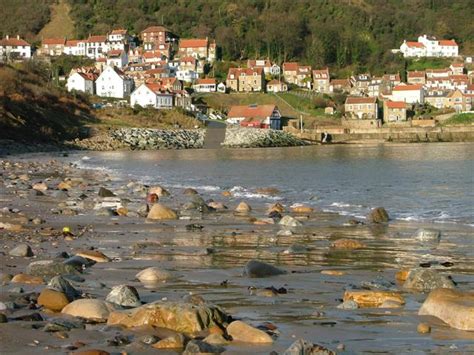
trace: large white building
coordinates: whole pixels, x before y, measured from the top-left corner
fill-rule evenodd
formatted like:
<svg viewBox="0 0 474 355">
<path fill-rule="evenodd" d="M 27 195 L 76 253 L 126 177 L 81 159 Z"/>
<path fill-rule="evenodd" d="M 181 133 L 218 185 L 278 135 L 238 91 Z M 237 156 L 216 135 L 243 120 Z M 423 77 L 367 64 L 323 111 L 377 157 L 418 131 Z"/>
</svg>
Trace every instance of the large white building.
<svg viewBox="0 0 474 355">
<path fill-rule="evenodd" d="M 424 90 L 423 85 L 419 84 L 410 84 L 408 85 L 398 85 L 394 87 L 392 91 L 391 100 L 394 101 L 409 103 L 413 104 L 417 103 L 424 104 Z"/>
<path fill-rule="evenodd" d="M 404 41 L 400 48 L 400 52 L 406 57 L 457 57 L 459 54 L 459 48 L 457 43 L 453 40 L 439 40 L 435 37 L 431 36 L 423 35 L 418 37 L 418 41 Z"/>
<path fill-rule="evenodd" d="M 6 37 L 0 40 L 0 61 L 6 61 L 14 59 L 27 59 L 31 58 L 31 46 L 29 43 L 17 36 L 15 38 L 11 38 L 7 35 Z"/>
<path fill-rule="evenodd" d="M 100 75 L 96 81 L 96 91 L 97 95 L 102 97 L 123 98 L 128 97 L 131 93 L 133 85 L 133 80 L 125 75 L 121 70 L 115 67 L 107 66 L 104 70 Z"/>
</svg>

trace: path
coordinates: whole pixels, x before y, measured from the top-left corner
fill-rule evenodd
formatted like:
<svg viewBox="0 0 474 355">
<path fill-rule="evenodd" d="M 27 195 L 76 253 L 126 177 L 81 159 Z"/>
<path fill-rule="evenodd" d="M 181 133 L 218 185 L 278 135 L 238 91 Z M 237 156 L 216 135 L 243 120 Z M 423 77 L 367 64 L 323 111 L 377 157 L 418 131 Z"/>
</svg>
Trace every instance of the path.
<svg viewBox="0 0 474 355">
<path fill-rule="evenodd" d="M 45 25 L 38 35 L 38 39 L 40 40 L 44 38 L 72 38 L 75 32 L 74 28 L 74 24 L 72 20 L 69 15 L 70 7 L 66 0 L 61 0 L 56 4 L 51 5 L 51 18 L 50 22 Z"/>
<path fill-rule="evenodd" d="M 207 121 L 206 134 L 203 147 L 205 149 L 217 149 L 221 147 L 221 144 L 224 140 L 225 136 L 226 124 L 222 122 L 216 121 Z"/>
</svg>

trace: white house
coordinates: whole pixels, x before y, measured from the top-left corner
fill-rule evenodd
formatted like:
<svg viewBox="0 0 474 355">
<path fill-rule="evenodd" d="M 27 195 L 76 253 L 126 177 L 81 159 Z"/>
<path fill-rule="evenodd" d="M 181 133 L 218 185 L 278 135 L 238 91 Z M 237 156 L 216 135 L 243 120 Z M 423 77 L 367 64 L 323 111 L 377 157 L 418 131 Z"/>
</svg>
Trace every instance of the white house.
<svg viewBox="0 0 474 355">
<path fill-rule="evenodd" d="M 128 63 L 128 56 L 126 51 L 120 50 L 109 50 L 107 54 L 107 60 L 106 62 L 108 66 L 114 66 L 120 68 L 120 69 L 125 67 Z"/>
<path fill-rule="evenodd" d="M 67 40 L 64 47 L 64 52 L 66 55 L 81 56 L 85 56 L 86 54 L 86 40 Z"/>
<path fill-rule="evenodd" d="M 218 84 L 217 87 L 217 92 L 222 93 L 226 93 L 226 85 L 222 82 Z"/>
<path fill-rule="evenodd" d="M 408 103 L 420 103 L 420 104 L 424 103 L 424 92 L 423 85 L 419 84 L 412 84 L 410 85 L 398 85 L 393 88 L 391 98 L 392 101 L 398 101 Z"/>
<path fill-rule="evenodd" d="M 7 35 L 6 37 L 0 40 L 0 61 L 6 61 L 12 59 L 27 59 L 31 58 L 31 45 L 27 42 L 18 36 L 15 38 L 11 38 Z"/>
<path fill-rule="evenodd" d="M 116 50 L 127 51 L 135 48 L 135 44 L 132 40 L 132 37 L 129 35 L 127 30 L 123 29 L 115 29 L 110 32 L 107 36 L 107 42 L 109 50 Z"/>
<path fill-rule="evenodd" d="M 192 82 L 197 79 L 199 78 L 199 74 L 195 71 L 191 70 L 177 70 L 176 73 L 176 78 L 179 80 L 186 82 Z"/>
<path fill-rule="evenodd" d="M 160 109 L 169 109 L 173 107 L 173 94 L 167 91 L 160 91 L 161 85 L 155 84 L 148 84 L 144 83 L 133 92 L 130 97 L 130 103 L 131 107 L 139 106 L 144 107 L 150 107 Z"/>
<path fill-rule="evenodd" d="M 124 98 L 129 96 L 131 92 L 133 85 L 133 80 L 128 77 L 119 69 L 115 67 L 107 66 L 103 71 L 98 78 L 96 82 L 96 91 L 97 95 L 103 97 Z"/>
<path fill-rule="evenodd" d="M 86 45 L 86 56 L 93 59 L 102 58 L 104 57 L 108 50 L 107 40 L 107 36 L 103 35 L 92 35 L 94 36 L 89 36 L 89 37 L 85 43 Z"/>
<path fill-rule="evenodd" d="M 96 78 L 95 74 L 89 73 L 76 72 L 68 77 L 66 87 L 69 92 L 74 91 L 78 91 L 87 93 L 91 95 L 95 94 L 94 85 L 94 81 Z"/>
<path fill-rule="evenodd" d="M 206 78 L 202 79 L 198 79 L 193 86 L 193 88 L 196 92 L 201 93 L 216 92 L 217 86 L 216 80 L 212 78 Z"/>
<path fill-rule="evenodd" d="M 431 36 L 423 35 L 418 37 L 418 41 L 404 41 L 400 48 L 400 52 L 403 53 L 404 57 L 457 57 L 459 54 L 459 48 L 457 43 L 453 40 L 439 40 L 435 37 Z"/>
</svg>

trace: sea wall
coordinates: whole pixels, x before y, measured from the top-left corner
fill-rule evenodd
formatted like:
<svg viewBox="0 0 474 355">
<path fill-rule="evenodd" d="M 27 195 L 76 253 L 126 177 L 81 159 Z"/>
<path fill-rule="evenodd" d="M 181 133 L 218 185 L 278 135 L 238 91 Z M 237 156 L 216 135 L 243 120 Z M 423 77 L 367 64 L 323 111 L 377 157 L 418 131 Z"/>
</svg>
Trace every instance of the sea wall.
<svg viewBox="0 0 474 355">
<path fill-rule="evenodd" d="M 205 134 L 205 130 L 201 129 L 189 129 L 165 130 L 138 128 L 122 128 L 114 131 L 110 134 L 112 138 L 126 145 L 135 150 L 147 150 L 170 149 L 194 149 L 203 147 Z"/>
<path fill-rule="evenodd" d="M 268 129 L 250 128 L 239 128 L 235 127 L 233 128 L 227 127 L 225 137 L 223 144 L 222 145 L 226 147 L 239 147 L 243 148 L 260 147 L 285 147 L 306 145 L 306 142 L 287 132 Z"/>
</svg>

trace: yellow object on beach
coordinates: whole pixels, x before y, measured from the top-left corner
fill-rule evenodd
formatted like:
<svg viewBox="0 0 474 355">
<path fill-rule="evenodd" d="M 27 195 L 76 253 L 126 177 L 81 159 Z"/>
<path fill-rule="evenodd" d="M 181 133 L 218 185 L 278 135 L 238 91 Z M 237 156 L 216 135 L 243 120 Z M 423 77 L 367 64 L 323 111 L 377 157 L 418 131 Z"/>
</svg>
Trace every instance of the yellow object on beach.
<svg viewBox="0 0 474 355">
<path fill-rule="evenodd" d="M 63 228 L 62 232 L 65 233 L 71 233 L 70 227 L 66 227 L 68 226 L 64 227 Z"/>
</svg>

